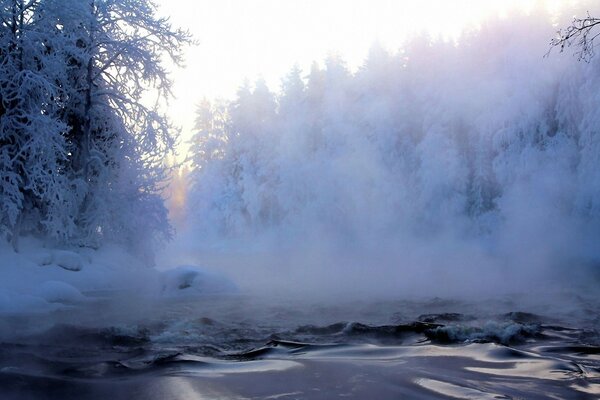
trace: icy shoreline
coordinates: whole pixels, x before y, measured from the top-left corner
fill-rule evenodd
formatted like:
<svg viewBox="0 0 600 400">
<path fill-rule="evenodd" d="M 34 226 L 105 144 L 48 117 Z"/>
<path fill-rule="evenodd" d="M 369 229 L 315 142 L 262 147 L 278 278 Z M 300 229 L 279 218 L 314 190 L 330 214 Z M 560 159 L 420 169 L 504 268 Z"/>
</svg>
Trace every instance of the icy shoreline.
<svg viewBox="0 0 600 400">
<path fill-rule="evenodd" d="M 16 253 L 6 242 L 0 242 L 0 315 L 9 316 L 49 313 L 104 299 L 130 297 L 157 299 L 175 296 L 194 296 L 221 293 L 234 293 L 238 288 L 233 282 L 221 273 L 202 267 L 188 265 L 184 266 L 163 266 L 162 270 L 149 266 L 119 246 L 113 245 L 105 246 L 97 250 L 89 248 L 74 248 L 68 249 L 47 247 L 39 240 L 27 238 L 22 241 L 20 252 Z"/>
</svg>

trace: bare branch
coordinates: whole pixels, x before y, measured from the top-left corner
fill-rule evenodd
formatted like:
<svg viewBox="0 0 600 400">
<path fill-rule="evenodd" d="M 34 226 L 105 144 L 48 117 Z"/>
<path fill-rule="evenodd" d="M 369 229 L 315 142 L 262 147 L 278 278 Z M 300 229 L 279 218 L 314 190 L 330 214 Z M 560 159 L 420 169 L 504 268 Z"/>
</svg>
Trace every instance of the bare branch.
<svg viewBox="0 0 600 400">
<path fill-rule="evenodd" d="M 568 47 L 574 46 L 577 48 L 574 54 L 577 56 L 578 60 L 582 60 L 588 62 L 592 59 L 595 54 L 595 40 L 600 33 L 595 31 L 600 28 L 600 18 L 592 17 L 588 12 L 586 18 L 574 18 L 571 25 L 566 28 L 561 29 L 557 32 L 557 36 L 550 41 L 550 49 L 547 54 L 548 55 L 552 48 L 558 47 L 562 53 Z"/>
</svg>

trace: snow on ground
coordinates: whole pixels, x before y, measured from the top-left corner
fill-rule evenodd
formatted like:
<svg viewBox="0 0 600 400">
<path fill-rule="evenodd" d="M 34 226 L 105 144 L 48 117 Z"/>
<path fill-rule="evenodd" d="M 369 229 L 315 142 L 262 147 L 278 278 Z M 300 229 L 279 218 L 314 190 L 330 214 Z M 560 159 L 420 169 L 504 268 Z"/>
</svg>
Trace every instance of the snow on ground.
<svg viewBox="0 0 600 400">
<path fill-rule="evenodd" d="M 129 293 L 137 296 L 158 297 L 210 295 L 224 293 L 234 293 L 238 287 L 224 275 L 206 268 L 188 265 L 176 267 L 163 264 L 161 270 L 145 265 L 142 261 L 118 246 L 110 245 L 97 250 L 89 248 L 58 248 L 46 247 L 41 241 L 30 238 L 23 238 L 21 244 L 20 252 L 16 253 L 8 243 L 0 241 L 0 315 L 17 315 L 27 313 L 45 313 L 81 304 L 116 293 Z"/>
</svg>

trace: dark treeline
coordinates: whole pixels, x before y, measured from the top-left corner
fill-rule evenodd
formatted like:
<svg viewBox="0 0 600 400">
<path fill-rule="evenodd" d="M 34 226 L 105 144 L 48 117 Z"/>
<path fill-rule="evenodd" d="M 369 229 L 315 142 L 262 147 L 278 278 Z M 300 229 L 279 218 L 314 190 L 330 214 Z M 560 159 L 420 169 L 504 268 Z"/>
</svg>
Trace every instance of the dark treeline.
<svg viewBox="0 0 600 400">
<path fill-rule="evenodd" d="M 165 161 L 174 148 L 174 137 L 168 122 L 154 107 L 148 107 L 140 100 L 150 89 L 160 97 L 168 95 L 170 83 L 163 62 L 165 57 L 180 63 L 180 47 L 189 41 L 189 34 L 172 28 L 167 20 L 157 17 L 155 4 L 142 0 L 0 0 L 0 234 L 17 244 L 19 236 L 25 234 L 41 235 L 54 241 L 96 246 L 110 239 L 133 245 L 171 234 L 166 211 L 160 196 L 161 186 L 168 172 Z"/>
</svg>

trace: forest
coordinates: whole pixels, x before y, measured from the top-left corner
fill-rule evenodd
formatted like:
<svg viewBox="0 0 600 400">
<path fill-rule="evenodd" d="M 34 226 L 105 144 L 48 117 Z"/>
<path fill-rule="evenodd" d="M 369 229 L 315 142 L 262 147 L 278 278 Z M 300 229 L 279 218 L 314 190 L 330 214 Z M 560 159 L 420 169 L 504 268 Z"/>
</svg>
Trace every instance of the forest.
<svg viewBox="0 0 600 400">
<path fill-rule="evenodd" d="M 164 61 L 182 62 L 180 48 L 191 41 L 188 33 L 171 27 L 167 19 L 156 16 L 156 5 L 142 0 L 81 1 L 77 0 L 1 0 L 0 8 L 0 235 L 10 241 L 17 250 L 19 236 L 30 234 L 41 236 L 53 243 L 98 247 L 107 241 L 126 243 L 133 249 L 171 236 L 171 230 L 162 197 L 162 191 L 170 171 L 168 160 L 175 148 L 177 134 L 159 107 L 162 100 L 169 95 L 170 82 Z"/>
<path fill-rule="evenodd" d="M 375 43 L 360 69 L 352 72 L 336 54 L 305 72 L 296 67 L 282 80 L 280 91 L 270 91 L 263 80 L 242 85 L 233 101 L 202 101 L 197 110 L 197 133 L 192 142 L 189 199 L 190 230 L 210 244 L 233 238 L 250 247 L 262 237 L 272 238 L 268 248 L 341 245 L 340 253 L 359 246 L 403 249 L 400 261 L 417 248 L 427 255 L 460 253 L 465 242 L 503 265 L 492 268 L 531 269 L 531 264 L 556 265 L 594 265 L 600 256 L 594 243 L 600 238 L 600 135 L 598 129 L 599 59 L 577 62 L 576 45 L 571 48 L 559 37 L 550 44 L 552 30 L 547 19 L 515 15 L 509 20 L 490 20 L 481 30 L 463 34 L 458 43 L 417 36 L 397 53 L 390 53 Z M 398 275 L 407 273 L 402 261 L 397 262 Z M 458 274 L 464 274 L 465 266 L 449 265 Z"/>
</svg>

